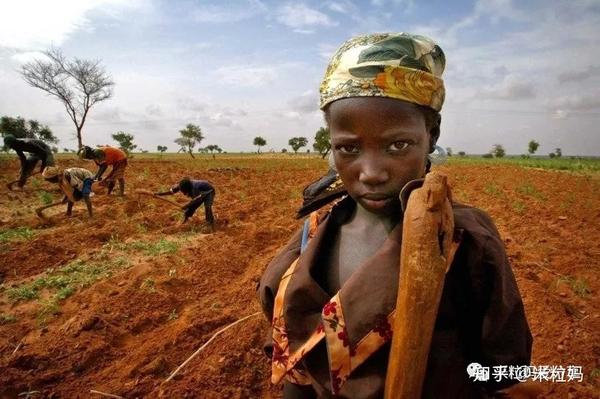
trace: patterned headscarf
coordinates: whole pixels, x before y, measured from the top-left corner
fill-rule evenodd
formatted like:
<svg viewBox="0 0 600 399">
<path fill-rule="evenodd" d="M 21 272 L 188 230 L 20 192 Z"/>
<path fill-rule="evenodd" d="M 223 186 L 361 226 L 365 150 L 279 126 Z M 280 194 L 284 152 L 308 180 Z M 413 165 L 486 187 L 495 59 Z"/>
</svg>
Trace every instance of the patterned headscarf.
<svg viewBox="0 0 600 399">
<path fill-rule="evenodd" d="M 404 33 L 385 33 L 359 36 L 353 38 L 344 43 L 332 57 L 320 87 L 320 108 L 324 109 L 329 103 L 342 98 L 372 96 L 393 98 L 429 107 L 437 111 L 441 110 L 444 101 L 445 89 L 441 76 L 445 67 L 445 56 L 441 48 L 430 39 L 423 36 Z"/>
<path fill-rule="evenodd" d="M 60 168 L 53 166 L 49 166 L 43 169 L 42 176 L 45 179 L 50 179 L 54 178 L 58 176 L 63 172 Z"/>
</svg>

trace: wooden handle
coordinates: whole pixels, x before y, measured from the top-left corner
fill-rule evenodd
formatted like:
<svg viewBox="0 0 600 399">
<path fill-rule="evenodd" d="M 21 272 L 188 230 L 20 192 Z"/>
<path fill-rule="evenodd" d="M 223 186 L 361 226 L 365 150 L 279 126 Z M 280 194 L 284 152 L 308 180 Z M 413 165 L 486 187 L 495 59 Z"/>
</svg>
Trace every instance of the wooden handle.
<svg viewBox="0 0 600 399">
<path fill-rule="evenodd" d="M 48 220 L 47 219 L 43 213 L 43 210 L 60 205 L 64 203 L 62 200 L 60 201 L 58 201 L 35 209 L 35 211 L 38 217 L 44 220 Z"/>
<path fill-rule="evenodd" d="M 140 194 L 147 195 L 157 199 L 161 200 L 178 208 L 181 209 L 182 205 L 174 201 L 169 200 L 165 198 L 158 196 L 152 192 L 147 190 L 138 189 L 134 191 L 136 192 L 134 193 Z"/>
<path fill-rule="evenodd" d="M 433 331 L 446 273 L 451 263 L 457 244 L 453 243 L 454 223 L 449 190 L 446 176 L 432 171 L 426 177 L 423 186 L 411 193 L 403 220 L 403 233 L 400 262 L 399 284 L 392 338 L 385 388 L 385 399 L 420 399 Z"/>
</svg>

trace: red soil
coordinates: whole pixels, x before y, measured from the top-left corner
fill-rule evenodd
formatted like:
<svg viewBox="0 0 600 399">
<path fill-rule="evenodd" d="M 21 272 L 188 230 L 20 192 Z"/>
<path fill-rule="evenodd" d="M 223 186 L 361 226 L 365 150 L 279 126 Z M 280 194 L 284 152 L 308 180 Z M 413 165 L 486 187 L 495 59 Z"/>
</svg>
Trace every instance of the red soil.
<svg viewBox="0 0 600 399">
<path fill-rule="evenodd" d="M 280 388 L 269 386 L 269 363 L 261 351 L 267 324 L 262 316 L 250 319 L 219 336 L 169 383 L 163 383 L 169 374 L 219 329 L 242 317 L 261 310 L 255 297 L 256 284 L 269 260 L 300 224 L 292 218 L 300 200 L 300 189 L 323 172 L 326 164 L 317 160 L 294 161 L 252 158 L 218 162 L 220 169 L 210 160 L 132 160 L 127 177 L 129 195 L 125 199 L 103 196 L 93 197 L 95 217 L 87 222 L 84 205 L 76 204 L 73 219 L 63 217 L 63 207 L 56 208 L 48 223 L 39 222 L 32 210 L 41 203 L 31 183 L 25 192 L 0 196 L 0 229 L 29 226 L 37 233 L 28 241 L 0 242 L 0 279 L 7 288 L 43 275 L 47 268 L 61 267 L 75 259 L 95 260 L 103 250 L 107 261 L 125 255 L 131 265 L 77 292 L 62 302 L 59 311 L 40 324 L 38 301 L 12 303 L 0 290 L 0 315 L 15 315 L 14 322 L 0 322 L 0 398 L 16 398 L 19 393 L 38 390 L 43 397 L 90 397 L 92 389 L 131 398 L 138 397 L 265 398 L 280 397 Z M 600 307 L 598 303 L 600 255 L 600 242 L 595 239 L 600 223 L 600 178 L 566 173 L 496 166 L 454 166 L 442 167 L 451 178 L 456 199 L 487 210 L 496 222 L 505 241 L 524 302 L 534 338 L 534 365 L 583 365 L 584 383 L 543 383 L 545 398 L 593 398 L 600 389 L 600 378 L 590 376 L 600 368 Z M 215 234 L 201 234 L 204 215 L 200 209 L 190 225 L 178 226 L 182 213 L 164 202 L 133 194 L 134 189 L 158 190 L 176 182 L 185 174 L 210 180 L 217 188 L 215 210 L 219 228 Z M 178 251 L 151 256 L 141 250 L 120 251 L 117 243 L 154 242 L 162 238 L 180 240 Z M 2 187 L 16 174 L 17 162 L 3 163 L 0 176 Z M 42 181 L 39 189 L 54 190 L 51 184 Z M 62 164 L 80 164 L 73 159 Z M 144 284 L 152 280 L 151 290 Z"/>
</svg>

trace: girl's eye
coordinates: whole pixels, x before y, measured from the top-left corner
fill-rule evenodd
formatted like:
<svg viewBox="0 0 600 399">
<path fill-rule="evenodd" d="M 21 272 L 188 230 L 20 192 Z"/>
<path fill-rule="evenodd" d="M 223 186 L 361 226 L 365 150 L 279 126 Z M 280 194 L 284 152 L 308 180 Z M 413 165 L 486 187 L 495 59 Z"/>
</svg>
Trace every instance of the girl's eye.
<svg viewBox="0 0 600 399">
<path fill-rule="evenodd" d="M 398 141 L 391 144 L 390 145 L 388 149 L 389 151 L 394 152 L 402 151 L 408 147 L 409 143 L 404 141 Z"/>
<path fill-rule="evenodd" d="M 360 151 L 359 150 L 358 146 L 350 145 L 338 145 L 337 147 L 336 145 L 336 150 L 344 154 L 356 154 Z"/>
</svg>

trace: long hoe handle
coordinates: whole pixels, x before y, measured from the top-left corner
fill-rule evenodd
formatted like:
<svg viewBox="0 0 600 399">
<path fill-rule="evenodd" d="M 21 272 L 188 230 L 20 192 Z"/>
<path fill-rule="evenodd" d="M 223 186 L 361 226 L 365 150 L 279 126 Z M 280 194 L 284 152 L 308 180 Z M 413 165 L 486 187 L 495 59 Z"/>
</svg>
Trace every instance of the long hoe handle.
<svg viewBox="0 0 600 399">
<path fill-rule="evenodd" d="M 147 195 L 152 197 L 163 201 L 171 205 L 180 209 L 181 209 L 182 205 L 176 202 L 162 197 L 157 195 L 152 192 L 145 190 L 136 190 L 134 191 L 138 194 Z"/>
<path fill-rule="evenodd" d="M 393 334 L 385 387 L 385 399 L 419 399 L 421 395 L 433 331 L 446 273 L 451 263 L 458 244 L 453 242 L 454 223 L 447 177 L 434 171 L 427 175 L 423 186 L 411 192 L 403 221 L 403 234 L 401 250 L 399 285 L 393 329 Z"/>
</svg>

